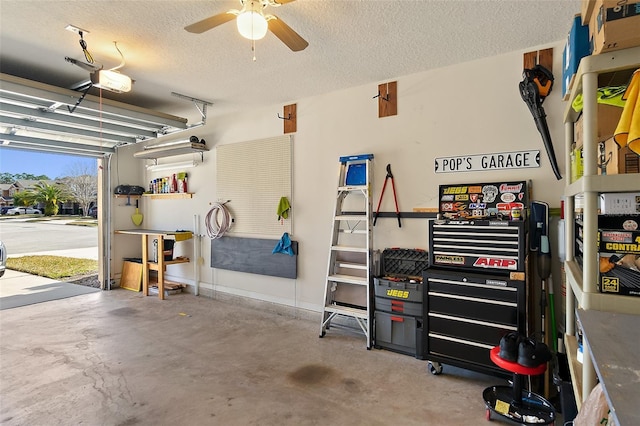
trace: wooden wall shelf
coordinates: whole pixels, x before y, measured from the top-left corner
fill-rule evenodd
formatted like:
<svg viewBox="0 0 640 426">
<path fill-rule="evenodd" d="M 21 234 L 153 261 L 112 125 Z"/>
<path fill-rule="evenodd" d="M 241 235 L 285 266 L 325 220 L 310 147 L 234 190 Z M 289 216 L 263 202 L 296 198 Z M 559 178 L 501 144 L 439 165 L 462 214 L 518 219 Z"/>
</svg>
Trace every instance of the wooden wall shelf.
<svg viewBox="0 0 640 426">
<path fill-rule="evenodd" d="M 168 193 L 148 194 L 146 193 L 142 196 L 146 198 L 157 199 L 186 199 L 191 198 L 193 197 L 193 193 Z"/>
</svg>

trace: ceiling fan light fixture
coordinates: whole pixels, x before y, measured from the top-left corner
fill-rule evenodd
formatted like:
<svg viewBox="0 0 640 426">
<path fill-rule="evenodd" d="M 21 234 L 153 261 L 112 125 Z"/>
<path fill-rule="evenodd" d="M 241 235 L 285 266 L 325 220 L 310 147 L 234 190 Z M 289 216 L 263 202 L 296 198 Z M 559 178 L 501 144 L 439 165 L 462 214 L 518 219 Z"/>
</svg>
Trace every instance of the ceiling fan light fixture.
<svg viewBox="0 0 640 426">
<path fill-rule="evenodd" d="M 261 13 L 250 10 L 246 10 L 238 15 L 236 21 L 239 33 L 244 37 L 250 40 L 259 40 L 265 37 L 268 29 L 267 21 Z"/>
</svg>

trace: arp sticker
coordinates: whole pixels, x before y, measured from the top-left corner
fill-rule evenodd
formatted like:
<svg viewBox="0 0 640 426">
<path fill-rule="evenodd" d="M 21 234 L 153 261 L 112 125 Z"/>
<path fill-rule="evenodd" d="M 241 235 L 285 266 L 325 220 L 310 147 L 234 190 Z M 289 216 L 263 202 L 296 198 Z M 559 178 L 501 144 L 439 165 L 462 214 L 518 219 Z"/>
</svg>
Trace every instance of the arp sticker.
<svg viewBox="0 0 640 426">
<path fill-rule="evenodd" d="M 501 258 L 497 258 L 479 257 L 473 264 L 474 267 L 491 268 L 511 270 L 517 270 L 517 260 L 513 259 Z"/>
</svg>

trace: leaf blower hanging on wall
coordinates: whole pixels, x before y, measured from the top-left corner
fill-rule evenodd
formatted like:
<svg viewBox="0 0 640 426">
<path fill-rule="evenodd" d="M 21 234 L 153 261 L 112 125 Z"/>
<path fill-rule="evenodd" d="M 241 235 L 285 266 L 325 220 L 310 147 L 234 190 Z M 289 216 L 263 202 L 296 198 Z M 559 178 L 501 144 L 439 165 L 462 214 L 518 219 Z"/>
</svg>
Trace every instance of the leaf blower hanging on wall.
<svg viewBox="0 0 640 426">
<path fill-rule="evenodd" d="M 558 180 L 562 179 L 558 166 L 546 119 L 546 114 L 542 105 L 545 99 L 550 93 L 552 89 L 554 78 L 552 73 L 548 69 L 541 65 L 536 65 L 531 69 L 523 69 L 523 80 L 519 84 L 520 93 L 522 98 L 529 108 L 537 128 L 541 135 L 550 161 L 553 172 Z"/>
</svg>

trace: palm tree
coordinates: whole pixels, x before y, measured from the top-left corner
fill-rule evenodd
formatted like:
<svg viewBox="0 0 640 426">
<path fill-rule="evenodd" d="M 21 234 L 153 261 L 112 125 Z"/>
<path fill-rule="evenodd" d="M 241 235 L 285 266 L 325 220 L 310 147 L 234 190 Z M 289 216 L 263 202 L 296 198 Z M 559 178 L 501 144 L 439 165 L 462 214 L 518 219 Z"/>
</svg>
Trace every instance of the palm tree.
<svg viewBox="0 0 640 426">
<path fill-rule="evenodd" d="M 50 185 L 43 181 L 36 184 L 34 189 L 26 191 L 25 200 L 30 204 L 44 204 L 44 216 L 52 216 L 57 214 L 59 209 L 58 203 L 68 201 L 74 199 L 63 186 L 57 185 Z"/>
<path fill-rule="evenodd" d="M 20 191 L 13 194 L 13 206 L 17 207 L 22 206 L 29 206 L 28 194 L 27 191 Z"/>
</svg>

